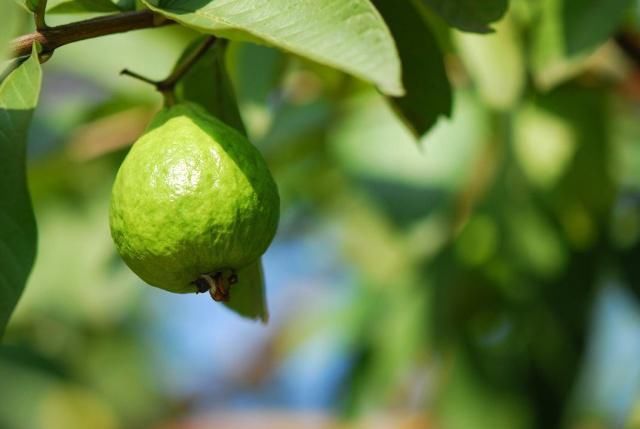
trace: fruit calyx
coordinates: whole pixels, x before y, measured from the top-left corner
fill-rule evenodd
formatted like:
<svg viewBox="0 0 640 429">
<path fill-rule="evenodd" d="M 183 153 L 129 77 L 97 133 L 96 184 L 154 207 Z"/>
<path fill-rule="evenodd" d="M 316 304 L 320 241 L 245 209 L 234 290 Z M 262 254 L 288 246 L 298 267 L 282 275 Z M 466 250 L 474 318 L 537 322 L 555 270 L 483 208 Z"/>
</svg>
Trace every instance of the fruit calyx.
<svg viewBox="0 0 640 429">
<path fill-rule="evenodd" d="M 230 290 L 232 285 L 238 282 L 238 277 L 234 269 L 223 269 L 201 275 L 191 283 L 195 285 L 197 292 L 195 293 L 204 293 L 208 291 L 213 300 L 219 302 L 228 302 L 230 298 Z"/>
</svg>

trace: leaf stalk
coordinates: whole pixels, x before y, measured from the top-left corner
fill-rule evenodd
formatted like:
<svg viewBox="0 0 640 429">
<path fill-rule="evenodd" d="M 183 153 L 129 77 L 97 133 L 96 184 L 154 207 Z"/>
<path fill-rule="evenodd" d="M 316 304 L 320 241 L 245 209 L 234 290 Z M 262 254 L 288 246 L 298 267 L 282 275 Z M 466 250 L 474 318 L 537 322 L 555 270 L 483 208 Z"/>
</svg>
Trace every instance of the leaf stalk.
<svg viewBox="0 0 640 429">
<path fill-rule="evenodd" d="M 121 75 L 125 75 L 149 84 L 153 86 L 163 95 L 166 107 L 176 104 L 175 88 L 177 84 L 209 49 L 213 46 L 217 39 L 215 36 L 209 36 L 181 62 L 180 62 L 166 78 L 160 81 L 154 80 L 127 69 L 121 70 Z"/>
</svg>

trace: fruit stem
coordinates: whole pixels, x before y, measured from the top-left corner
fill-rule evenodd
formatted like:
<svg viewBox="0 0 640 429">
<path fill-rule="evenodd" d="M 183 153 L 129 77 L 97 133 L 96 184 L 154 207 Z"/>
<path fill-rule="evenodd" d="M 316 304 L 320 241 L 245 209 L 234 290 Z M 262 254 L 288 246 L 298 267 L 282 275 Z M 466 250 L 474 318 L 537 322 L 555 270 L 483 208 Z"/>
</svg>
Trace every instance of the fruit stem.
<svg viewBox="0 0 640 429">
<path fill-rule="evenodd" d="M 203 40 L 201 44 L 188 55 L 181 63 L 177 65 L 169 76 L 162 81 L 162 85 L 168 88 L 174 88 L 175 86 L 188 72 L 216 41 L 216 36 L 209 36 Z"/>
<path fill-rule="evenodd" d="M 130 70 L 126 69 L 122 70 L 120 74 L 132 77 L 146 83 L 153 85 L 164 97 L 164 103 L 167 107 L 175 105 L 177 101 L 175 93 L 175 88 L 178 83 L 217 40 L 215 36 L 209 36 L 179 64 L 178 64 L 167 78 L 159 81 L 148 78 Z"/>
</svg>

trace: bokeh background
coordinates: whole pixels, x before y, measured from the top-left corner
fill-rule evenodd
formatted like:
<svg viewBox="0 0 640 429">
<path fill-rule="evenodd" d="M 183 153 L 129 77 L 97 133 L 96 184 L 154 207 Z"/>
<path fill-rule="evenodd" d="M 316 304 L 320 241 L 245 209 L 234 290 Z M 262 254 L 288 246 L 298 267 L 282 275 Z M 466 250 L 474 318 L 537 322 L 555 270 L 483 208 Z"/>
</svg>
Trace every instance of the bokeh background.
<svg viewBox="0 0 640 429">
<path fill-rule="evenodd" d="M 451 32 L 431 16 L 446 55 L 447 71 L 455 89 L 454 113 L 417 142 L 374 89 L 345 75 L 263 46 L 232 42 L 228 52 L 228 66 L 249 134 L 269 163 L 282 195 L 282 218 L 277 237 L 264 259 L 271 319 L 267 325 L 245 320 L 203 295 L 174 295 L 145 285 L 124 266 L 111 243 L 108 227 L 109 192 L 119 164 L 161 102 L 150 86 L 118 75 L 124 67 L 160 80 L 197 34 L 171 27 L 106 37 L 63 47 L 45 66 L 44 86 L 29 140 L 29 178 L 40 231 L 37 263 L 0 349 L 0 427 L 9 429 L 346 428 L 640 428 L 640 69 L 616 42 L 585 39 L 575 50 L 558 49 L 561 15 L 557 0 L 513 0 L 510 12 L 487 37 Z M 640 4 L 625 17 L 620 32 L 632 36 L 640 31 Z M 53 24 L 81 19 L 84 15 L 50 17 Z"/>
</svg>

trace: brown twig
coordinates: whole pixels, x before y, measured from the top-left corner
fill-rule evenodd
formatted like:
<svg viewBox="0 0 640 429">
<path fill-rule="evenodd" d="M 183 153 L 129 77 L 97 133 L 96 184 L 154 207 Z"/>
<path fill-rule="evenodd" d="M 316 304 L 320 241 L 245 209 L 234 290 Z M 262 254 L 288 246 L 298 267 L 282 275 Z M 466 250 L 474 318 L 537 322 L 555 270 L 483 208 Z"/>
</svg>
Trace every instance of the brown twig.
<svg viewBox="0 0 640 429">
<path fill-rule="evenodd" d="M 208 50 L 216 41 L 216 36 L 209 36 L 195 49 L 186 56 L 174 69 L 168 77 L 160 81 L 154 80 L 127 69 L 121 70 L 121 75 L 125 75 L 149 84 L 153 86 L 164 96 L 166 105 L 169 106 L 175 104 L 175 87 L 180 80 L 184 77 L 193 66 Z"/>
<path fill-rule="evenodd" d="M 67 44 L 92 38 L 134 30 L 164 26 L 174 23 L 148 10 L 143 10 L 109 15 L 72 23 L 54 27 L 45 27 L 35 32 L 19 37 L 11 42 L 11 51 L 14 57 L 29 55 L 31 51 L 33 43 L 39 43 L 42 47 L 42 54 L 49 55 L 56 49 Z M 41 24 L 44 24 L 43 14 Z"/>
</svg>

